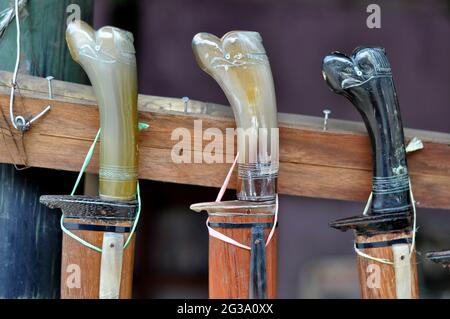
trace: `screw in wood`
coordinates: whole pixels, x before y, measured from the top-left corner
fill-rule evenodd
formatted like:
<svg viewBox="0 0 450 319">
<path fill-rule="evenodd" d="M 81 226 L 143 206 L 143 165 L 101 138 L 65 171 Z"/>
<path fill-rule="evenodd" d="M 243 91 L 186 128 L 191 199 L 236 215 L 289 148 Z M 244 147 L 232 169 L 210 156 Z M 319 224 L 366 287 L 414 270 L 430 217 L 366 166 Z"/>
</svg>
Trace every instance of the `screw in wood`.
<svg viewBox="0 0 450 319">
<path fill-rule="evenodd" d="M 51 81 L 55 78 L 52 76 L 47 76 L 46 78 L 48 82 L 48 87 L 49 99 L 53 99 L 52 85 Z"/>
<path fill-rule="evenodd" d="M 186 96 L 182 98 L 182 100 L 184 104 L 184 113 L 187 113 L 188 109 L 189 97 L 186 97 Z"/>
<path fill-rule="evenodd" d="M 329 115 L 331 114 L 331 110 L 327 109 L 324 109 L 323 111 L 324 115 L 323 130 L 324 131 L 328 130 L 327 129 Z"/>
</svg>

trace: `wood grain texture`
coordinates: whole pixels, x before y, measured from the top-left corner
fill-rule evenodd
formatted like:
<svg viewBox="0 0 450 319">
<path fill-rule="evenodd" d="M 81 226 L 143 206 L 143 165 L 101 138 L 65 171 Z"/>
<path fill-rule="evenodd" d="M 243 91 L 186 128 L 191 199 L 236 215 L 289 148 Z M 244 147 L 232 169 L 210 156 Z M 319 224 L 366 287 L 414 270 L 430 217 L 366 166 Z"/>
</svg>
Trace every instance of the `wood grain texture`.
<svg viewBox="0 0 450 319">
<path fill-rule="evenodd" d="M 366 201 L 371 189 L 372 164 L 369 141 L 362 123 L 330 119 L 327 132 L 322 131 L 322 118 L 279 113 L 280 137 L 280 167 L 279 190 L 281 194 L 356 201 Z M 26 134 L 24 144 L 29 166 L 78 171 L 98 128 L 98 111 L 92 89 L 88 86 L 56 81 L 54 85 L 55 100 L 46 100 L 47 83 L 38 78 L 22 77 L 20 81 L 23 101 L 18 98 L 17 106 L 24 105 L 26 114 L 35 114 L 44 105 L 51 104 L 53 109 Z M 139 99 L 140 121 L 150 124 L 150 128 L 140 133 L 140 178 L 168 182 L 217 187 L 221 186 L 230 164 L 203 164 L 187 163 L 177 164 L 172 161 L 171 151 L 179 139 L 171 140 L 171 134 L 177 128 L 186 128 L 194 138 L 194 120 L 202 120 L 202 129 L 217 128 L 224 132 L 226 128 L 235 128 L 235 123 L 229 107 L 190 100 L 187 105 L 188 113 L 183 113 L 185 106 L 181 99 L 167 98 L 140 95 Z M 450 209 L 450 134 L 405 129 L 407 141 L 416 135 L 423 140 L 425 148 L 408 156 L 409 170 L 418 207 Z M 0 125 L 3 133 L 0 137 L 0 162 L 21 164 L 24 152 L 20 146 L 20 137 L 7 131 L 5 121 L 0 116 Z M 0 72 L 0 106 L 7 115 L 9 73 Z M 191 160 L 203 150 L 193 142 L 181 152 L 191 152 Z M 96 151 L 87 172 L 98 172 L 98 151 Z M 217 150 L 217 154 L 223 154 L 229 158 L 234 158 L 234 150 Z M 235 187 L 236 180 L 234 176 L 229 187 Z M 201 147 L 206 146 L 210 141 L 204 140 Z"/>
<path fill-rule="evenodd" d="M 362 299 L 397 299 L 396 279 L 394 266 L 374 261 L 358 255 L 357 260 Z M 381 234 L 369 237 L 363 236 L 356 236 L 356 243 L 382 242 L 400 238 L 406 238 L 411 237 L 411 232 L 404 232 L 402 233 L 391 233 Z M 383 258 L 394 262 L 394 258 L 393 247 L 389 247 L 362 249 L 363 252 L 375 258 Z M 419 298 L 419 292 L 417 272 L 416 261 L 416 253 L 414 252 L 410 262 L 411 284 L 411 298 L 415 299 Z M 405 258 L 409 258 L 408 254 Z"/>
<path fill-rule="evenodd" d="M 63 237 L 63 249 L 61 271 L 61 299 L 99 299 L 101 259 L 102 255 L 98 252 L 93 250 L 85 246 L 64 234 Z M 132 287 L 134 260 L 135 242 L 135 236 L 128 246 L 123 252 L 123 259 L 120 290 L 120 299 L 130 299 L 132 296 Z M 98 247 L 102 247 L 104 232 L 84 231 L 75 231 L 73 233 L 81 238 Z M 73 269 L 73 265 L 79 266 L 80 274 L 80 288 L 72 287 L 66 282 L 72 282 L 74 274 Z M 83 222 L 79 220 L 65 218 L 66 223 L 72 223 Z M 131 226 L 131 223 L 122 223 L 116 224 Z M 126 241 L 128 234 L 124 234 L 124 241 Z M 90 221 L 89 224 L 94 224 Z"/>
<path fill-rule="evenodd" d="M 251 251 L 231 245 L 213 237 L 209 237 L 209 297 L 213 299 L 249 299 L 250 271 L 250 261 Z M 276 298 L 277 276 L 277 231 L 266 249 L 267 298 L 271 299 Z M 255 223 L 255 222 L 266 223 L 266 222 L 273 223 L 274 219 L 273 216 L 264 217 L 248 216 L 210 216 L 210 222 Z M 242 229 L 216 228 L 214 229 L 244 245 L 251 246 L 251 228 Z M 265 238 L 269 235 L 270 229 L 265 229 Z"/>
</svg>

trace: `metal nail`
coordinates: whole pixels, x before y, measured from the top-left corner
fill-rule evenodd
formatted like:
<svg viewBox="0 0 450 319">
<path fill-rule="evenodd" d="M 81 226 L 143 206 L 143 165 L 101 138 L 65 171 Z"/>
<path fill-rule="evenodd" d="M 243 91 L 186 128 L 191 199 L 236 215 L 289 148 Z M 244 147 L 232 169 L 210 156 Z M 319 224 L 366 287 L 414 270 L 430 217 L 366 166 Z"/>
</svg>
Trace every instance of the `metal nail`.
<svg viewBox="0 0 450 319">
<path fill-rule="evenodd" d="M 53 99 L 52 85 L 51 82 L 54 78 L 53 76 L 47 76 L 46 78 L 48 82 L 48 87 L 49 99 Z"/>
<path fill-rule="evenodd" d="M 184 104 L 184 113 L 187 113 L 188 109 L 189 97 L 185 97 L 187 96 L 183 97 L 182 96 L 182 100 Z"/>
<path fill-rule="evenodd" d="M 327 109 L 326 109 L 324 110 L 323 111 L 324 115 L 323 130 L 324 131 L 328 130 L 327 129 L 329 115 L 331 114 L 331 110 Z"/>
</svg>

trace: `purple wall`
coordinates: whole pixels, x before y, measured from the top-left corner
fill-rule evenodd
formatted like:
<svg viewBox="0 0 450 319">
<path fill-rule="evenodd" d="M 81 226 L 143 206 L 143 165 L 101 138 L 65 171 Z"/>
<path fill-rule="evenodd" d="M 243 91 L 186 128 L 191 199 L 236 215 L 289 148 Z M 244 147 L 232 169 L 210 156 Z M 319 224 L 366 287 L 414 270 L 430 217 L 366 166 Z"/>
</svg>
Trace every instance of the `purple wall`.
<svg viewBox="0 0 450 319">
<path fill-rule="evenodd" d="M 448 60 L 450 49 L 450 12 L 443 1 L 422 1 L 414 6 L 400 5 L 391 1 L 376 1 L 382 7 L 382 28 L 378 30 L 368 29 L 365 24 L 367 16 L 365 1 L 284 1 L 178 0 L 140 1 L 140 42 L 139 58 L 141 69 L 141 89 L 143 93 L 167 96 L 189 96 L 196 99 L 227 104 L 225 97 L 215 82 L 200 70 L 193 58 L 191 48 L 191 38 L 198 32 L 205 31 L 221 36 L 231 30 L 254 30 L 261 33 L 272 66 L 280 111 L 322 116 L 322 108 L 330 107 L 337 118 L 360 120 L 359 115 L 348 102 L 332 93 L 325 84 L 320 73 L 322 58 L 335 49 L 349 54 L 356 46 L 367 45 L 382 46 L 386 48 L 392 65 L 398 91 L 405 126 L 439 131 L 450 132 L 448 100 L 450 102 L 450 64 Z"/>
</svg>

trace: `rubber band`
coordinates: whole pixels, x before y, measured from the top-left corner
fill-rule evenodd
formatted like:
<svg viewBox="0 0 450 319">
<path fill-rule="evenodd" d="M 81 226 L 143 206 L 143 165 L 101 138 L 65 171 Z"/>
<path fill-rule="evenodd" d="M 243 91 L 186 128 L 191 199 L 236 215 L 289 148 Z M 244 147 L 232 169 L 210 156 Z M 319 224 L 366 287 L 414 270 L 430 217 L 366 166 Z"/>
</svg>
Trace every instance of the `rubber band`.
<svg viewBox="0 0 450 319">
<path fill-rule="evenodd" d="M 92 144 L 89 149 L 74 186 L 71 193 L 71 196 L 75 195 L 76 190 L 78 187 L 82 177 L 92 157 L 101 132 L 101 127 L 97 133 Z M 64 226 L 64 213 L 62 213 L 60 221 L 60 226 L 62 231 L 71 238 L 77 241 L 81 244 L 97 252 L 102 253 L 102 249 L 86 241 L 73 233 Z M 137 227 L 141 212 L 141 202 L 139 181 L 138 180 L 136 188 L 138 207 L 135 219 L 129 235 L 127 239 L 124 244 L 123 249 L 125 249 L 129 244 L 134 234 Z M 145 123 L 139 123 L 138 126 L 139 130 L 148 129 L 149 125 Z"/>
<path fill-rule="evenodd" d="M 237 246 L 237 247 L 251 251 L 251 247 L 238 242 L 235 240 L 215 230 L 211 227 L 209 222 L 210 218 L 208 217 L 206 221 L 206 226 L 208 230 L 210 236 L 232 245 Z M 220 202 L 226 190 L 228 185 L 231 178 L 232 173 L 235 167 L 239 157 L 239 152 L 238 152 L 232 165 L 228 173 L 220 190 L 216 199 L 216 202 Z M 278 221 L 278 193 L 276 196 L 274 222 L 268 237 L 264 246 L 267 247 L 271 241 L 276 229 Z"/>
<path fill-rule="evenodd" d="M 64 214 L 62 214 L 60 222 L 61 230 L 67 235 L 71 238 L 77 241 L 87 247 L 100 253 L 102 253 L 102 249 L 86 241 L 73 233 L 64 226 Z M 137 182 L 137 195 L 138 207 L 135 219 L 130 233 L 125 243 L 124 244 L 123 249 L 125 249 L 129 244 L 134 234 L 140 217 L 141 211 L 141 202 L 139 182 Z M 80 171 L 81 175 L 84 171 Z"/>
<path fill-rule="evenodd" d="M 360 256 L 371 260 L 390 265 L 394 265 L 394 263 L 393 262 L 388 260 L 388 259 L 381 258 L 377 258 L 367 254 L 363 252 L 356 247 L 356 243 L 354 243 L 354 249 L 356 253 Z"/>
<path fill-rule="evenodd" d="M 87 167 L 93 155 L 95 148 L 100 136 L 101 132 L 101 128 L 100 128 L 97 133 L 95 138 L 89 149 L 79 174 L 70 195 L 72 196 L 75 195 L 76 189 L 77 189 L 85 170 Z"/>
<path fill-rule="evenodd" d="M 363 214 L 365 217 L 368 213 L 369 209 L 372 202 L 373 196 L 373 192 L 371 192 L 366 205 L 364 209 Z"/>
<path fill-rule="evenodd" d="M 412 255 L 415 248 L 415 244 L 417 228 L 416 224 L 417 222 L 416 213 L 416 209 L 414 197 L 413 195 L 411 182 L 409 179 L 410 195 L 412 203 L 413 211 L 413 228 L 412 241 L 410 249 L 410 259 Z"/>
<path fill-rule="evenodd" d="M 409 256 L 410 260 L 412 256 L 414 251 L 415 246 L 416 228 L 416 209 L 415 202 L 412 190 L 411 181 L 409 180 L 410 193 L 411 203 L 412 201 L 413 217 L 413 230 L 410 251 Z M 386 259 L 374 257 L 362 252 L 361 250 L 356 247 L 356 243 L 354 243 L 354 249 L 357 254 L 362 257 L 386 264 L 393 265 L 393 262 Z M 372 192 L 370 195 L 364 213 L 362 214 L 366 216 L 368 208 L 372 199 Z"/>
<path fill-rule="evenodd" d="M 216 202 L 221 202 L 221 198 L 222 199 L 231 178 L 232 172 L 233 172 L 238 160 L 239 156 L 239 152 L 237 152 L 237 154 L 233 163 L 228 173 L 220 190 L 216 199 Z"/>
</svg>

